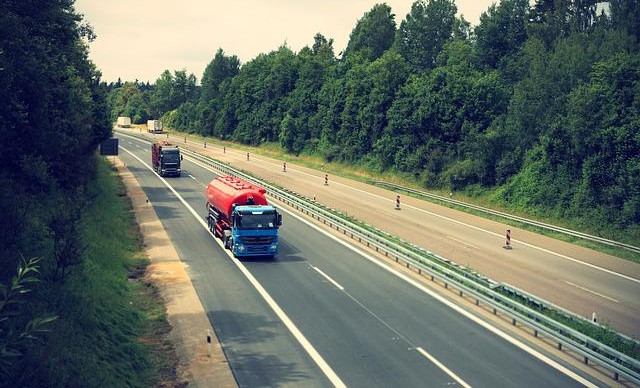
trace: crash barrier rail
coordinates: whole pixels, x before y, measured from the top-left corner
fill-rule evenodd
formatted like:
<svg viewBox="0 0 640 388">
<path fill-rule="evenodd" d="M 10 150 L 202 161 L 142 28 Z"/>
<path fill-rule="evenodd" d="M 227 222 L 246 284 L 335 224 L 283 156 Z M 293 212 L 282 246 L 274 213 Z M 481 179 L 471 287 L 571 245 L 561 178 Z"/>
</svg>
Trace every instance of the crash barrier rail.
<svg viewBox="0 0 640 388">
<path fill-rule="evenodd" d="M 412 266 L 421 275 L 430 277 L 432 281 L 438 280 L 445 288 L 454 287 L 460 296 L 473 299 L 479 307 L 481 303 L 491 309 L 494 315 L 501 314 L 510 318 L 512 325 L 525 325 L 531 329 L 535 337 L 542 335 L 554 341 L 559 349 L 569 349 L 581 356 L 585 364 L 597 364 L 610 370 L 615 381 L 622 377 L 636 384 L 640 384 L 640 361 L 620 352 L 550 318 L 537 311 L 506 296 L 496 290 L 509 289 L 509 286 L 498 283 L 438 255 L 411 244 L 401 241 L 397 238 L 375 228 L 359 224 L 347 216 L 288 190 L 283 189 L 232 167 L 224 163 L 189 150 L 182 148 L 183 154 L 224 174 L 237 176 L 267 189 L 269 195 L 287 204 L 388 257 L 394 258 L 396 262 L 402 261 L 408 269 Z M 520 291 L 517 295 L 528 303 L 541 303 L 542 301 Z M 149 140 L 142 135 L 141 139 Z"/>
<path fill-rule="evenodd" d="M 488 214 L 519 222 L 544 229 L 587 240 L 618 248 L 622 248 L 635 253 L 640 253 L 640 247 L 612 240 L 557 226 L 537 221 L 514 215 L 483 207 L 424 191 L 411 188 L 388 182 L 380 181 L 372 181 L 373 185 L 384 186 L 394 189 L 399 190 L 420 196 L 459 206 L 465 208 L 476 210 Z"/>
</svg>

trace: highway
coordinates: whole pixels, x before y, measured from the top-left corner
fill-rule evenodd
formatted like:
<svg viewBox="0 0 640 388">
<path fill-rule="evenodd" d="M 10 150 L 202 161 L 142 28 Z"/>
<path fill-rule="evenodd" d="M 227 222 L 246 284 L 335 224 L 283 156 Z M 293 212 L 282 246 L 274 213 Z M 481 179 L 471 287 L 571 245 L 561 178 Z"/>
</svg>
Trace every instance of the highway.
<svg viewBox="0 0 640 388">
<path fill-rule="evenodd" d="M 213 156 L 237 168 L 242 169 L 310 198 L 316 197 L 319 202 L 346 213 L 410 242 L 477 271 L 499 282 L 508 283 L 585 317 L 591 317 L 595 311 L 598 320 L 631 337 L 640 338 L 640 275 L 640 264 L 621 259 L 592 250 L 410 197 L 402 196 L 402 211 L 393 210 L 396 193 L 352 180 L 330 176 L 330 186 L 323 186 L 324 173 L 289 164 L 286 173 L 282 171 L 282 162 L 257 155 L 251 155 L 250 160 L 246 161 L 246 152 L 230 149 L 223 153 L 221 149 L 212 147 L 202 149 L 202 144 L 188 143 L 190 148 Z M 512 250 L 503 249 L 505 231 L 509 227 L 512 232 Z"/>
<path fill-rule="evenodd" d="M 150 144 L 120 135 L 120 157 L 139 181 L 182 259 L 187 264 L 194 286 L 214 328 L 240 387 L 275 386 L 338 386 L 367 387 L 456 385 L 478 387 L 552 386 L 557 387 L 592 385 L 590 381 L 567 366 L 549 359 L 472 316 L 398 273 L 324 233 L 293 214 L 284 212 L 280 251 L 276 260 L 236 260 L 229 257 L 203 226 L 204 210 L 204 185 L 215 176 L 212 172 L 185 159 L 182 177 L 162 180 L 149 169 Z"/>
</svg>

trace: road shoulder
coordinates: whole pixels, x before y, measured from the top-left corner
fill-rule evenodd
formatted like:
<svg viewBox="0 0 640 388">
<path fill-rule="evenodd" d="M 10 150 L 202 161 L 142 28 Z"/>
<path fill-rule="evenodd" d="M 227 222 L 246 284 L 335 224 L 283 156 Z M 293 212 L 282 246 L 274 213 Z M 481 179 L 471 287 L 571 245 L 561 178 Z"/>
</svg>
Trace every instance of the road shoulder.
<svg viewBox="0 0 640 388">
<path fill-rule="evenodd" d="M 172 328 L 167 339 L 173 343 L 179 358 L 178 377 L 180 381 L 189 381 L 189 386 L 200 387 L 237 387 L 235 379 L 209 320 L 187 273 L 186 265 L 182 262 L 154 210 L 136 179 L 121 161 L 117 160 L 116 164 L 119 174 L 127 189 L 127 194 L 131 201 L 137 222 L 143 237 L 145 255 L 151 260 L 145 276 L 157 286 L 164 301 L 168 321 Z M 208 355 L 207 333 L 210 333 L 211 345 L 211 354 Z"/>
</svg>

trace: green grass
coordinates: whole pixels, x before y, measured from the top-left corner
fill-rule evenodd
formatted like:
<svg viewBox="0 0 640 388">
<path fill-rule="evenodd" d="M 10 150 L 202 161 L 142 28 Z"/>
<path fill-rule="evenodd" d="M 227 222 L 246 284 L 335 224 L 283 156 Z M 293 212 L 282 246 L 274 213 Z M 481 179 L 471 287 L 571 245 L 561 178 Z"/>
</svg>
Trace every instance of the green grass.
<svg viewBox="0 0 640 388">
<path fill-rule="evenodd" d="M 29 364 L 39 365 L 28 378 L 28 386 L 69 387 L 140 387 L 156 386 L 163 382 L 175 380 L 174 352 L 163 336 L 169 329 L 165 315 L 165 310 L 155 288 L 141 278 L 147 263 L 142 252 L 140 238 L 123 185 L 105 160 L 99 159 L 98 178 L 91 190 L 92 202 L 83 218 L 85 240 L 88 244 L 84 262 L 74 269 L 63 284 L 54 283 L 45 286 L 48 297 L 48 310 L 54 311 L 58 318 L 52 326 L 44 348 L 32 356 L 37 359 Z"/>
<path fill-rule="evenodd" d="M 397 184 L 419 190 L 425 190 L 411 174 L 388 171 L 380 172 L 373 169 L 366 163 L 349 164 L 336 162 L 326 162 L 319 154 L 303 153 L 297 156 L 285 153 L 278 142 L 265 143 L 258 147 L 252 147 L 208 137 L 171 130 L 165 131 L 176 136 L 186 136 L 189 141 L 204 142 L 219 147 L 224 146 L 249 152 L 296 164 L 321 171 L 366 183 L 378 180 Z M 495 200 L 495 190 L 487 188 L 470 187 L 466 190 L 453 193 L 455 199 L 484 207 L 543 222 L 631 244 L 637 246 L 640 235 L 638 228 L 631 228 L 625 231 L 614 226 L 604 225 L 591 225 L 588 220 L 561 218 L 541 215 L 539 210 L 533 209 L 523 210 Z M 618 257 L 635 262 L 640 263 L 640 254 L 623 249 L 579 238 L 499 217 L 434 199 L 419 196 L 419 198 L 445 206 L 517 227 Z M 449 190 L 441 189 L 428 189 L 430 193 L 437 194 L 445 197 L 449 195 Z M 404 195 L 418 197 L 414 194 L 403 192 Z"/>
</svg>

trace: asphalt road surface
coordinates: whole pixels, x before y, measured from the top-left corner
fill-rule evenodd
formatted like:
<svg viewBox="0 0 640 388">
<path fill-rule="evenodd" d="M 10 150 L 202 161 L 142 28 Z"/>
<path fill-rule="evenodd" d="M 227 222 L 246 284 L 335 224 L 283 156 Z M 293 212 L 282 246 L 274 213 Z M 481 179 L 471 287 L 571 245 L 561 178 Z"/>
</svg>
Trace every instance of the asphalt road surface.
<svg viewBox="0 0 640 388">
<path fill-rule="evenodd" d="M 282 172 L 282 161 L 251 154 L 248 161 L 245 151 L 213 147 L 203 148 L 201 143 L 185 144 L 178 140 L 179 146 L 186 146 L 256 175 L 327 205 L 460 264 L 471 268 L 499 282 L 505 282 L 588 318 L 595 312 L 598 320 L 631 337 L 640 338 L 640 264 L 635 263 L 571 244 L 413 198 L 402 196 L 402 211 L 394 210 L 396 193 L 366 184 L 329 175 L 329 186 L 324 186 L 324 173 L 288 163 L 286 172 Z M 513 250 L 502 249 L 506 228 L 511 228 Z"/>
<path fill-rule="evenodd" d="M 478 387 L 563 386 L 591 385 L 590 381 L 564 364 L 550 360 L 444 300 L 426 289 L 332 238 L 294 215 L 285 212 L 280 236 L 280 252 L 276 260 L 232 260 L 203 226 L 206 183 L 214 177 L 214 173 L 185 159 L 182 177 L 162 180 L 149 169 L 150 147 L 148 143 L 121 136 L 121 158 L 139 181 L 182 259 L 187 264 L 195 289 L 211 320 L 238 383 L 241 387 L 276 386 L 343 386 L 364 387 L 461 385 Z"/>
</svg>

